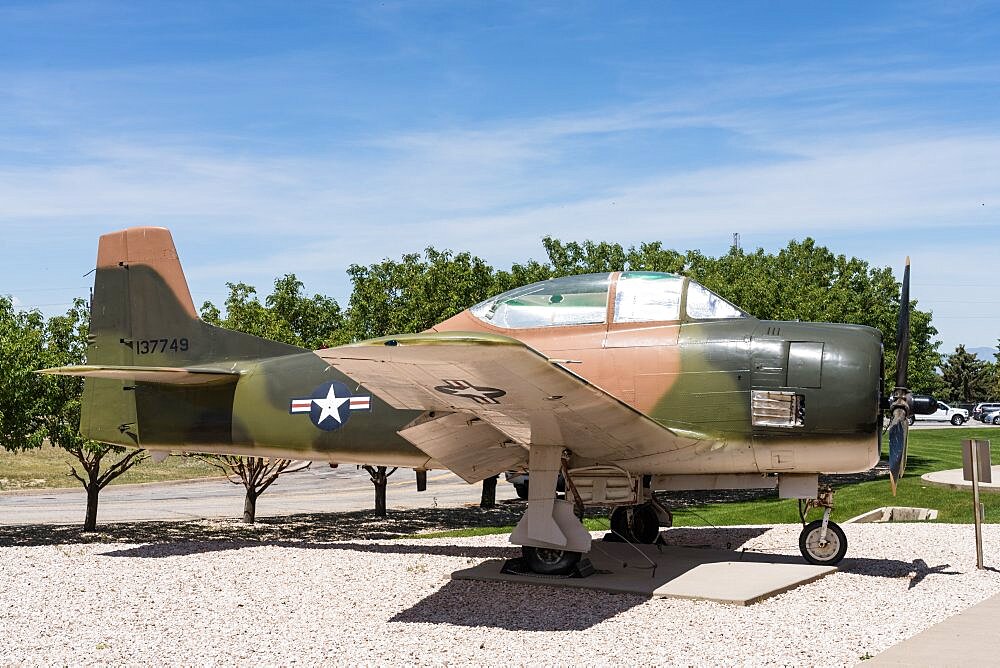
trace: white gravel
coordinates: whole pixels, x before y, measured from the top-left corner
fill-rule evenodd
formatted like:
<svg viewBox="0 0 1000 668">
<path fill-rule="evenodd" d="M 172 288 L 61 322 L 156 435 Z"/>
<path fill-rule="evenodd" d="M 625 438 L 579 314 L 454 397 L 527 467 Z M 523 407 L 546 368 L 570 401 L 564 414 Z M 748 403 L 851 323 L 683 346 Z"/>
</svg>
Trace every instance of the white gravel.
<svg viewBox="0 0 1000 668">
<path fill-rule="evenodd" d="M 517 555 L 504 536 L 454 539 L 258 544 L 238 541 L 165 543 L 152 545 L 86 544 L 0 548 L 0 665 L 163 664 L 207 665 L 426 664 L 511 664 L 852 665 L 1000 591 L 1000 572 L 975 569 L 972 527 L 967 525 L 846 525 L 850 548 L 841 572 L 748 608 L 506 583 L 451 581 L 449 573 L 489 558 Z M 796 554 L 797 526 L 778 526 L 745 543 L 743 547 Z M 748 533 L 742 529 L 671 530 L 671 542 L 722 545 Z M 1000 524 L 985 527 L 987 565 L 1000 563 Z"/>
</svg>

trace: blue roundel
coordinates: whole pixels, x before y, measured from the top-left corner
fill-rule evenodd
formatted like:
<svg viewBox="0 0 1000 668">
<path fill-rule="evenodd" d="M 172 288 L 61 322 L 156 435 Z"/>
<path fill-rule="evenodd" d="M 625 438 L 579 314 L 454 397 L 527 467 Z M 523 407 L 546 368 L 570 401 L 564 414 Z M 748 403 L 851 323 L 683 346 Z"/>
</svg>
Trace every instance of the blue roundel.
<svg viewBox="0 0 1000 668">
<path fill-rule="evenodd" d="M 312 394 L 310 418 L 317 427 L 326 431 L 332 431 L 340 428 L 348 421 L 351 411 L 351 392 L 346 385 L 337 381 L 332 381 L 323 384 L 316 388 Z"/>
</svg>

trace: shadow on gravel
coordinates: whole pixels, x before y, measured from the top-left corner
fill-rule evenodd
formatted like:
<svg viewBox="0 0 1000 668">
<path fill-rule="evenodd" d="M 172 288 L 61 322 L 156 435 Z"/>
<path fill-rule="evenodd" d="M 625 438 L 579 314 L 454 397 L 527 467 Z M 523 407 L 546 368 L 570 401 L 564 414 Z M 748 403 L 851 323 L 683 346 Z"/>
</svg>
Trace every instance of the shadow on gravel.
<svg viewBox="0 0 1000 668">
<path fill-rule="evenodd" d="M 83 533 L 78 525 L 34 525 L 0 526 L 0 546 L 35 546 L 65 544 L 115 543 L 139 544 L 248 542 L 258 544 L 293 543 L 301 547 L 306 543 L 322 544 L 356 540 L 388 539 L 412 536 L 418 533 L 478 527 L 495 527 L 512 526 L 519 520 L 526 504 L 520 501 L 499 502 L 497 508 L 486 510 L 475 507 L 406 509 L 390 511 L 387 518 L 378 518 L 370 511 L 339 513 L 322 513 L 260 518 L 252 526 L 234 519 L 113 523 L 99 525 L 99 532 Z"/>
<path fill-rule="evenodd" d="M 520 549 L 516 547 L 490 546 L 456 546 L 424 544 L 376 544 L 347 542 L 331 543 L 280 540 L 274 541 L 235 540 L 231 541 L 186 542 L 151 544 L 117 550 L 101 553 L 101 556 L 135 558 L 159 558 L 216 552 L 268 546 L 302 549 L 335 550 L 343 550 L 376 554 L 412 554 L 459 557 L 480 559 L 499 558 L 509 559 L 520 555 Z"/>
<path fill-rule="evenodd" d="M 771 527 L 731 527 L 709 528 L 675 527 L 661 533 L 667 545 L 683 547 L 708 547 L 720 549 L 736 549 L 753 539 L 761 536 L 769 531 Z"/>
<path fill-rule="evenodd" d="M 603 594 L 589 590 L 559 589 L 513 583 L 451 580 L 436 592 L 391 618 L 389 622 L 426 623 L 444 623 L 458 626 L 499 628 L 514 631 L 575 631 L 587 629 L 648 601 L 648 597 L 629 594 Z M 493 600 L 495 605 L 483 605 L 483 600 Z"/>
<path fill-rule="evenodd" d="M 911 562 L 891 559 L 846 558 L 837 566 L 841 572 L 877 577 L 892 578 L 899 578 L 910 577 L 908 589 L 913 589 L 929 576 L 944 575 L 962 575 L 961 571 L 948 571 L 944 569 L 951 568 L 950 563 L 931 567 L 922 559 L 916 559 Z"/>
</svg>

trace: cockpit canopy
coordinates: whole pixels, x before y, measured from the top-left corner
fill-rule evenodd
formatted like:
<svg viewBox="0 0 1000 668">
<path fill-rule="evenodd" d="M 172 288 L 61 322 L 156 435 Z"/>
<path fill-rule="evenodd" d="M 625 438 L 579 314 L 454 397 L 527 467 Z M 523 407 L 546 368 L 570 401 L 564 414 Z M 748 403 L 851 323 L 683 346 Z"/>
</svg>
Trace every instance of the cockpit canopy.
<svg viewBox="0 0 1000 668">
<path fill-rule="evenodd" d="M 614 284 L 613 323 L 663 322 L 680 321 L 683 303 L 686 320 L 702 320 L 746 318 L 746 313 L 694 281 L 674 274 L 651 272 L 622 272 L 581 275 L 552 279 L 517 288 L 481 302 L 469 310 L 475 317 L 493 326 L 509 329 L 517 329 L 607 323 L 609 293 Z"/>
</svg>

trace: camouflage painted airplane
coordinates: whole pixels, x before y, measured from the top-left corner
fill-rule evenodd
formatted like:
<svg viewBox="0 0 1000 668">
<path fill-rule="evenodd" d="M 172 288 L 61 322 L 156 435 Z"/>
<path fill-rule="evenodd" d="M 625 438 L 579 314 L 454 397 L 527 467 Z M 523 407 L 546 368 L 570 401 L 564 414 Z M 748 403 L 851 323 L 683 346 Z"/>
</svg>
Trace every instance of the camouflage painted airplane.
<svg viewBox="0 0 1000 668">
<path fill-rule="evenodd" d="M 671 521 L 670 512 L 653 498 L 653 490 L 776 489 L 781 497 L 799 499 L 803 525 L 799 546 L 809 562 L 831 564 L 843 558 L 848 542 L 831 518 L 833 491 L 818 484 L 818 474 L 865 472 L 879 461 L 883 410 L 891 409 L 890 460 L 893 483 L 903 472 L 908 417 L 914 413 L 914 398 L 905 388 L 908 308 L 900 315 L 900 370 L 892 397 L 882 399 L 883 349 L 880 332 L 865 326 L 757 320 L 689 278 L 666 273 L 616 272 L 558 278 L 522 287 L 486 300 L 420 334 L 390 336 L 314 352 L 205 324 L 198 317 L 169 231 L 145 226 L 103 235 L 99 243 L 87 365 L 46 370 L 50 373 L 86 376 L 80 431 L 90 439 L 156 451 L 223 453 L 429 469 L 449 469 L 470 483 L 510 470 L 531 471 L 527 510 L 511 536 L 535 572 L 569 572 L 590 548 L 591 536 L 576 516 L 584 505 L 610 507 L 612 529 L 629 541 L 652 543 Z M 823 518 L 806 524 L 806 511 L 822 508 Z M 566 500 L 555 493 L 560 473 L 565 481 Z M 908 265 L 902 304 L 908 303 Z"/>
</svg>

